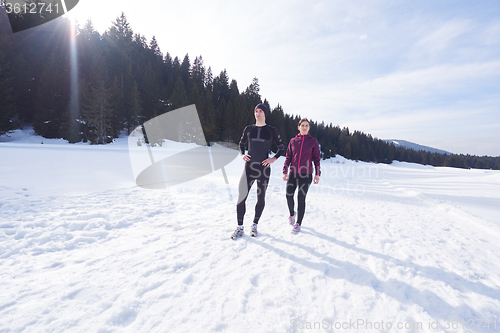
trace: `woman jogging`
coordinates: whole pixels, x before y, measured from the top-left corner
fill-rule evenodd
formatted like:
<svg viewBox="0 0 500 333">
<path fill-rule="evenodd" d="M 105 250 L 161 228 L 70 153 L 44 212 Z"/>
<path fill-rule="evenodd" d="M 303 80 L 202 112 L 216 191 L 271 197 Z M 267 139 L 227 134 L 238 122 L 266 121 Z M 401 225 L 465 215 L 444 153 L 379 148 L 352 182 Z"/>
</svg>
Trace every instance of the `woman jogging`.
<svg viewBox="0 0 500 333">
<path fill-rule="evenodd" d="M 270 175 L 270 164 L 274 163 L 277 159 L 284 154 L 284 145 L 276 128 L 266 124 L 266 119 L 269 114 L 269 110 L 265 104 L 258 104 L 254 110 L 254 114 L 256 121 L 256 125 L 250 125 L 245 128 L 239 144 L 239 148 L 243 159 L 246 163 L 239 185 L 239 196 L 237 206 L 237 220 L 238 226 L 231 236 L 232 240 L 244 235 L 243 219 L 246 211 L 246 200 L 251 187 L 256 180 L 257 182 L 257 202 L 255 208 L 255 214 L 252 227 L 251 236 L 257 236 L 257 226 L 265 205 L 265 197 Z M 269 158 L 268 155 L 272 141 L 276 144 L 278 150 L 274 157 Z M 245 145 L 248 145 L 248 154 L 245 154 Z"/>
<path fill-rule="evenodd" d="M 287 181 L 286 188 L 286 197 L 290 215 L 288 219 L 293 228 L 292 233 L 296 234 L 300 232 L 301 226 L 305 211 L 305 201 L 308 190 L 313 178 L 313 162 L 315 171 L 314 184 L 318 184 L 321 173 L 320 168 L 320 154 L 318 141 L 309 134 L 310 124 L 306 118 L 300 120 L 298 127 L 300 133 L 290 140 L 287 150 L 283 170 L 283 180 Z M 294 211 L 294 193 L 298 187 L 298 195 L 297 220 Z M 290 174 L 288 174 L 288 168 L 290 168 Z"/>
</svg>

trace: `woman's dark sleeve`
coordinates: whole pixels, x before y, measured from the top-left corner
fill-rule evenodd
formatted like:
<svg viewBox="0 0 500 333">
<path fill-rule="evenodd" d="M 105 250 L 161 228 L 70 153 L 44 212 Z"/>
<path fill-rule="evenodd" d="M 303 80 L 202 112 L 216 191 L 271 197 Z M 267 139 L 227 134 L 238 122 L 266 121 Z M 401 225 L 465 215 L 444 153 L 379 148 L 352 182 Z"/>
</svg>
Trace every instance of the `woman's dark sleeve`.
<svg viewBox="0 0 500 333">
<path fill-rule="evenodd" d="M 320 162 L 321 158 L 318 141 L 316 140 L 315 146 L 313 148 L 312 153 L 312 157 L 314 162 L 315 168 L 315 173 L 318 177 L 319 176 L 321 175 Z"/>
</svg>

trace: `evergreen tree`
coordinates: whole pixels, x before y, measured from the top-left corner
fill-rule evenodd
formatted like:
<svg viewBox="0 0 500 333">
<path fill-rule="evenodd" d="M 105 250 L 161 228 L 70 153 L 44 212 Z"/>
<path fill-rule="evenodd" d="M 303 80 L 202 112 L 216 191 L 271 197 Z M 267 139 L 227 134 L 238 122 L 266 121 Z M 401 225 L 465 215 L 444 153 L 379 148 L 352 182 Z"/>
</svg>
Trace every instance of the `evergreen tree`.
<svg viewBox="0 0 500 333">
<path fill-rule="evenodd" d="M 214 100 L 217 106 L 221 106 L 221 104 L 226 104 L 230 97 L 229 78 L 225 69 L 213 80 L 213 90 Z"/>
<path fill-rule="evenodd" d="M 22 125 L 17 112 L 18 108 L 16 101 L 16 94 L 15 90 L 16 78 L 14 70 L 18 67 L 15 62 L 15 57 L 19 58 L 12 49 L 14 45 L 12 35 L 9 24 L 4 20 L 0 20 L 0 136 L 14 129 L 14 127 Z M 14 124 L 14 118 L 17 118 L 17 124 Z"/>
<path fill-rule="evenodd" d="M 160 88 L 160 79 L 158 73 L 154 71 L 152 64 L 148 62 L 147 66 L 146 66 L 142 84 L 142 90 L 143 112 L 146 119 L 150 119 L 162 113 L 160 99 L 161 101 L 159 86 Z"/>
<path fill-rule="evenodd" d="M 12 75 L 11 75 L 9 63 L 5 60 L 5 56 L 4 52 L 0 49 L 0 117 L 0 136 L 14 129 L 13 123 L 12 119 L 14 118 L 16 111 L 16 107 L 14 97 L 15 97 L 12 85 L 13 81 Z"/>
<path fill-rule="evenodd" d="M 68 57 L 70 29 L 69 21 L 64 18 L 59 19 L 42 25 L 35 29 L 31 29 L 15 35 L 10 46 L 1 42 L 0 47 L 5 50 L 8 59 L 13 67 L 12 73 L 14 76 L 13 86 L 20 124 L 34 122 L 36 113 L 39 109 L 39 88 L 43 84 L 42 75 L 53 60 L 55 54 L 61 65 L 66 66 L 68 63 Z M 0 20 L 0 26 L 8 25 L 8 21 Z"/>
<path fill-rule="evenodd" d="M 196 57 L 191 71 L 192 79 L 194 83 L 200 92 L 205 88 L 205 77 L 206 75 L 202 57 L 200 56 Z"/>
<path fill-rule="evenodd" d="M 284 135 L 282 134 L 285 133 L 285 119 L 284 112 L 281 106 L 278 103 L 277 107 L 274 108 L 271 113 L 272 121 L 272 125 L 277 128 L 280 135 Z"/>
<path fill-rule="evenodd" d="M 150 43 L 149 49 L 154 52 L 153 53 L 153 54 L 160 59 L 163 59 L 163 55 L 160 49 L 156 39 L 154 35 Z"/>
<path fill-rule="evenodd" d="M 96 56 L 91 65 L 91 70 L 92 76 L 88 79 L 83 77 L 80 81 L 80 98 L 81 122 L 83 129 L 83 133 L 84 141 L 89 141 L 93 144 L 104 144 L 112 141 L 113 137 L 117 136 L 120 129 L 120 124 L 114 111 L 114 107 L 123 107 L 121 92 L 121 83 L 116 76 L 108 87 L 109 76 L 106 69 L 106 62 L 103 56 Z"/>
<path fill-rule="evenodd" d="M 260 87 L 259 82 L 257 78 L 254 78 L 252 82 L 247 88 L 244 93 L 247 98 L 248 105 L 253 106 L 253 107 L 260 103 L 261 103 Z"/>
<path fill-rule="evenodd" d="M 106 69 L 111 79 L 117 78 L 119 83 L 120 92 L 123 100 L 125 93 L 125 76 L 128 68 L 131 62 L 130 55 L 133 49 L 134 49 L 133 32 L 123 12 L 116 19 L 109 30 L 105 32 L 103 38 L 104 42 L 105 58 L 107 61 Z"/>
<path fill-rule="evenodd" d="M 180 73 L 182 80 L 185 85 L 186 92 L 189 93 L 190 85 L 189 83 L 191 78 L 191 74 L 190 70 L 191 68 L 189 56 L 190 55 L 186 54 L 180 67 Z"/>
<path fill-rule="evenodd" d="M 269 122 L 266 118 L 266 123 L 271 125 L 277 128 L 279 134 L 280 134 L 281 137 L 285 131 L 284 130 L 284 113 L 282 107 L 278 104 L 270 113 L 270 117 Z M 277 152 L 277 147 L 275 143 L 273 141 L 272 144 L 270 148 L 273 152 Z"/>
<path fill-rule="evenodd" d="M 120 16 L 116 18 L 109 30 L 108 35 L 115 41 L 120 43 L 119 47 L 129 44 L 132 40 L 134 34 L 123 11 Z"/>
<path fill-rule="evenodd" d="M 136 33 L 135 35 L 134 33 L 133 41 L 135 45 L 138 49 L 144 50 L 148 48 L 146 37 L 138 33 Z"/>
<path fill-rule="evenodd" d="M 174 90 L 170 99 L 172 105 L 172 109 L 176 109 L 189 105 L 189 102 L 188 97 L 182 77 L 178 77 L 177 81 L 175 85 Z"/>
<path fill-rule="evenodd" d="M 225 112 L 224 123 L 223 127 L 224 129 L 222 141 L 234 142 L 238 142 L 240 133 L 237 132 L 238 126 L 237 115 L 237 111 L 232 101 L 231 100 L 228 104 Z"/>
<path fill-rule="evenodd" d="M 100 80 L 96 86 L 91 87 L 89 96 L 85 96 L 82 105 L 82 118 L 88 129 L 88 140 L 93 144 L 102 144 L 111 142 L 112 138 L 112 128 L 111 124 L 112 120 L 113 112 L 112 106 L 110 100 L 111 93 L 109 88 L 106 88 L 104 80 Z"/>
<path fill-rule="evenodd" d="M 464 159 L 464 167 L 468 169 L 470 169 L 472 166 L 471 157 L 470 155 L 466 155 Z"/>
<path fill-rule="evenodd" d="M 192 82 L 191 83 L 192 87 L 191 87 L 188 99 L 188 103 L 191 104 L 195 104 L 199 114 L 201 112 L 200 109 L 202 105 L 203 101 L 203 97 L 202 94 L 203 90 L 200 91 L 200 90 L 197 84 L 196 85 L 194 81 Z"/>
<path fill-rule="evenodd" d="M 239 91 L 237 83 L 237 81 L 233 79 L 230 84 L 229 89 L 228 101 L 235 101 L 240 94 Z"/>
<path fill-rule="evenodd" d="M 484 159 L 480 158 L 478 158 L 475 163 L 474 168 L 477 169 L 487 169 L 487 165 Z"/>
<path fill-rule="evenodd" d="M 109 105 L 108 108 L 111 114 L 109 121 L 109 131 L 106 132 L 106 136 L 107 135 L 105 143 L 108 139 L 108 137 L 113 138 L 118 137 L 122 129 L 124 129 L 126 120 L 128 114 L 125 114 L 125 112 L 129 112 L 128 107 L 125 96 L 121 88 L 121 84 L 119 82 L 117 77 L 115 77 L 112 82 L 111 86 L 106 93 L 106 101 Z M 101 83 L 99 82 L 97 86 L 99 89 L 103 89 L 99 87 Z M 106 82 L 107 81 L 103 80 L 105 85 L 106 87 Z"/>
<path fill-rule="evenodd" d="M 234 143 L 239 143 L 240 136 L 244 129 L 249 123 L 247 120 L 248 116 L 249 110 L 245 96 L 240 94 L 236 99 L 234 103 L 234 107 L 236 114 L 236 123 L 235 132 L 234 139 L 235 137 Z"/>
<path fill-rule="evenodd" d="M 88 80 L 92 74 L 90 71 L 93 60 L 96 55 L 102 55 L 101 44 L 101 38 L 100 34 L 96 31 L 91 20 L 89 18 L 86 22 L 83 27 L 78 29 L 77 43 L 78 45 L 78 53 L 79 75 L 81 77 L 86 77 Z"/>
<path fill-rule="evenodd" d="M 142 82 L 146 65 L 154 57 L 148 47 L 146 38 L 142 35 L 138 34 L 134 34 L 132 45 L 129 58 L 132 64 L 132 71 L 134 74 L 135 79 L 139 82 Z"/>
<path fill-rule="evenodd" d="M 500 170 L 500 157 L 496 157 L 494 160 L 494 162 L 493 169 L 496 170 Z"/>
<path fill-rule="evenodd" d="M 136 95 L 134 89 L 138 89 L 137 84 L 134 73 L 133 74 L 132 64 L 129 64 L 124 77 L 124 89 L 123 99 L 119 89 L 115 94 L 115 98 L 119 104 L 118 105 L 114 105 L 115 113 L 118 118 L 122 128 L 126 129 L 128 134 L 134 128 L 138 119 L 137 118 L 141 115 L 136 113 L 138 111 L 133 109 L 136 108 L 136 99 L 141 97 Z"/>
<path fill-rule="evenodd" d="M 459 156 L 454 154 L 447 157 L 444 162 L 444 166 L 450 167 L 463 168 L 464 166 L 464 164 L 462 160 L 460 160 Z"/>
<path fill-rule="evenodd" d="M 47 138 L 58 138 L 62 137 L 62 129 L 68 119 L 70 93 L 69 89 L 70 85 L 69 78 L 69 67 L 64 58 L 60 57 L 56 50 L 52 55 L 50 62 L 47 63 L 40 78 L 41 83 L 38 88 L 37 99 L 37 108 L 33 124 L 33 128 L 37 134 Z"/>
<path fill-rule="evenodd" d="M 175 57 L 172 62 L 172 64 L 168 70 L 167 68 L 168 77 L 168 81 L 166 84 L 166 88 L 167 96 L 171 96 L 173 93 L 177 80 L 181 75 L 181 65 L 179 60 L 178 57 Z"/>
<path fill-rule="evenodd" d="M 284 120 L 284 137 L 283 139 L 284 143 L 288 144 L 291 139 L 297 134 L 297 129 L 298 123 L 296 124 L 293 117 L 287 114 L 286 113 Z"/>
<path fill-rule="evenodd" d="M 212 94 L 210 90 L 206 90 L 201 107 L 200 114 L 200 119 L 205 135 L 207 142 L 213 142 L 217 141 L 217 132 L 216 119 L 215 112 L 216 114 L 215 108 L 212 97 Z"/>
<path fill-rule="evenodd" d="M 10 61 L 15 72 L 12 72 L 12 85 L 14 102 L 16 106 L 17 116 L 19 124 L 19 127 L 23 127 L 24 123 L 33 123 L 34 115 L 36 108 L 36 95 L 38 83 L 40 82 L 40 69 L 36 70 L 29 66 L 30 62 L 27 60 L 24 52 L 19 52 L 15 58 Z"/>
<path fill-rule="evenodd" d="M 346 156 L 346 155 L 350 156 L 351 152 L 350 149 L 350 145 L 348 150 L 347 148 L 348 143 L 349 144 L 350 137 L 349 130 L 346 126 L 345 128 L 343 128 L 340 134 L 339 141 L 339 154 L 346 158 L 350 158 Z"/>
<path fill-rule="evenodd" d="M 128 119 L 128 134 L 130 134 L 131 130 L 135 128 L 141 124 L 146 120 L 144 116 L 143 117 L 142 103 L 140 98 L 140 94 L 137 83 L 134 79 L 128 101 L 129 101 L 130 113 Z"/>
<path fill-rule="evenodd" d="M 165 88 L 166 92 L 166 96 L 170 95 L 173 88 L 173 87 L 169 87 L 170 78 L 172 77 L 173 73 L 173 60 L 168 52 L 167 53 L 164 59 L 164 70 L 162 74 L 162 83 Z"/>
<path fill-rule="evenodd" d="M 205 88 L 211 92 L 213 91 L 213 76 L 212 72 L 211 67 L 209 67 L 206 74 L 204 84 L 205 82 Z"/>
</svg>

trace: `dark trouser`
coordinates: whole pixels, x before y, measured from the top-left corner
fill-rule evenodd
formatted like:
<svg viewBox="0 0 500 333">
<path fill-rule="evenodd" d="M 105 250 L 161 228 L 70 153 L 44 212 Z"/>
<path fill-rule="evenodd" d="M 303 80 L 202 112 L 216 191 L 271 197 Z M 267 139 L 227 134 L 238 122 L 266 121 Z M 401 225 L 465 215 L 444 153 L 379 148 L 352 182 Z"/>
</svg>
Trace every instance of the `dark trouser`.
<svg viewBox="0 0 500 333">
<path fill-rule="evenodd" d="M 265 206 L 265 196 L 271 171 L 269 166 L 266 167 L 262 166 L 260 162 L 247 162 L 240 180 L 239 187 L 239 196 L 237 206 L 237 217 L 238 225 L 243 225 L 243 220 L 246 210 L 246 200 L 251 187 L 256 180 L 257 182 L 257 202 L 255 208 L 255 212 L 254 223 L 258 223 Z"/>
<path fill-rule="evenodd" d="M 298 187 L 298 203 L 296 223 L 301 225 L 305 211 L 306 204 L 305 201 L 308 190 L 312 182 L 313 178 L 313 174 L 306 174 L 290 173 L 289 178 L 286 185 L 286 195 L 290 216 L 294 216 L 294 193 Z"/>
</svg>

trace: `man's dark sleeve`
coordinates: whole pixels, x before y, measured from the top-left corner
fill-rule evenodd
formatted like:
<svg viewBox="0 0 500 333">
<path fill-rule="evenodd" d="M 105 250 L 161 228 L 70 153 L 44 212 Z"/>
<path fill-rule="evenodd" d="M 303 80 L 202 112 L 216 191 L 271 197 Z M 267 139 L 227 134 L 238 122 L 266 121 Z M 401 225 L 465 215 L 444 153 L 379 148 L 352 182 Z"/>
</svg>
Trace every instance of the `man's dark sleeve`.
<svg viewBox="0 0 500 333">
<path fill-rule="evenodd" d="M 283 170 L 283 174 L 288 174 L 288 169 L 291 164 L 291 162 L 293 158 L 292 147 L 292 145 L 291 140 L 287 148 L 285 161 L 284 163 Z"/>
<path fill-rule="evenodd" d="M 283 143 L 280 135 L 277 129 L 275 128 L 274 127 L 273 134 L 273 140 L 276 145 L 278 150 L 274 156 L 276 159 L 285 154 L 284 144 Z"/>
<path fill-rule="evenodd" d="M 241 154 L 244 155 L 245 155 L 245 145 L 247 144 L 248 138 L 247 132 L 248 130 L 248 125 L 244 130 L 241 138 L 239 144 L 239 149 Z"/>
</svg>

